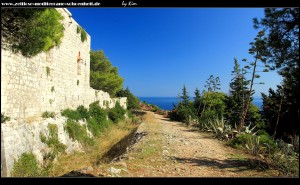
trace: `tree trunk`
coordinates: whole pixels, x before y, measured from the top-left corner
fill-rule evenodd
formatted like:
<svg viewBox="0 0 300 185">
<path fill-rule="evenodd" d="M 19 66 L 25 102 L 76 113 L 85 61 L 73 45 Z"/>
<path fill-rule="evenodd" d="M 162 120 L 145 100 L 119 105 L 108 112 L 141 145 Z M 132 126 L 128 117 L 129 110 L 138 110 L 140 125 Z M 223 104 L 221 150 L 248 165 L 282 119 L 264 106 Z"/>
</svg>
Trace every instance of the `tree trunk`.
<svg viewBox="0 0 300 185">
<path fill-rule="evenodd" d="M 274 130 L 273 138 L 275 138 L 277 128 L 279 123 L 281 110 L 283 100 L 283 96 L 281 96 L 281 100 L 280 101 L 278 113 L 276 123 Z"/>
</svg>

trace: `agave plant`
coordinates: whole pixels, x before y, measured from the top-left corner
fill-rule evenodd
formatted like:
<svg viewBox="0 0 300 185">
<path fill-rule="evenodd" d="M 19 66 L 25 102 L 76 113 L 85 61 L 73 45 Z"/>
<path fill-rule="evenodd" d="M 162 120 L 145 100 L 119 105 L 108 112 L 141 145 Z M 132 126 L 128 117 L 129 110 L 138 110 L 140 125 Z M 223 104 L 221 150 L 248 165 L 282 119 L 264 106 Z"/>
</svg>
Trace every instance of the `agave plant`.
<svg viewBox="0 0 300 185">
<path fill-rule="evenodd" d="M 256 132 L 253 132 L 256 127 L 257 126 L 255 126 L 251 128 L 251 121 L 250 124 L 248 126 L 244 126 L 241 130 L 242 133 L 246 133 L 254 135 L 256 135 Z"/>
<path fill-rule="evenodd" d="M 213 132 L 218 139 L 228 139 L 233 135 L 234 135 L 235 130 L 232 129 L 231 125 L 226 124 L 226 122 L 222 116 L 221 119 L 219 119 L 209 120 L 205 126 L 205 129 L 210 132 Z"/>
<path fill-rule="evenodd" d="M 267 147 L 261 143 L 260 142 L 260 137 L 258 136 L 252 135 L 252 137 L 248 138 L 246 142 L 245 146 L 249 151 L 250 149 L 251 154 L 255 155 L 264 153 L 265 150 L 266 152 Z M 260 156 L 262 156 L 261 154 Z"/>
</svg>

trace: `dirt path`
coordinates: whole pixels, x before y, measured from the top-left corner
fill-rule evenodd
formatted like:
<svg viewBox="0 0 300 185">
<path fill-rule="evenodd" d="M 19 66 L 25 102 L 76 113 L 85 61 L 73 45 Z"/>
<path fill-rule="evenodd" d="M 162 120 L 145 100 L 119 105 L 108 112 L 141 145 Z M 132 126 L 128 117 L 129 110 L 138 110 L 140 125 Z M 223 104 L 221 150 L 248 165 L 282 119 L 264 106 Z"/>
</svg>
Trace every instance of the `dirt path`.
<svg viewBox="0 0 300 185">
<path fill-rule="evenodd" d="M 260 161 L 256 160 L 253 156 L 247 154 L 242 151 L 231 148 L 225 145 L 225 143 L 213 138 L 213 136 L 209 133 L 200 132 L 193 128 L 184 126 L 181 122 L 172 122 L 161 116 L 148 111 L 145 122 L 140 125 L 138 132 L 145 136 L 128 151 L 119 161 L 108 164 L 101 164 L 93 169 L 93 174 L 97 176 L 114 176 L 137 177 L 151 177 L 156 176 L 165 177 L 169 176 L 184 177 L 269 177 L 275 177 L 279 175 L 279 172 L 275 170 L 264 170 L 257 165 Z"/>
</svg>

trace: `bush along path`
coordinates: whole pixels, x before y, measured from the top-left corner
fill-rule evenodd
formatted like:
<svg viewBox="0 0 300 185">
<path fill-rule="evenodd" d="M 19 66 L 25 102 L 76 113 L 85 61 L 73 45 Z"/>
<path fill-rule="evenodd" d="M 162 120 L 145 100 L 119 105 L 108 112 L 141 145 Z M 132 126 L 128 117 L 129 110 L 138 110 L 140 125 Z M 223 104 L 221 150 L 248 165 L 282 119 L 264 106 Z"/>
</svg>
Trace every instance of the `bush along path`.
<svg viewBox="0 0 300 185">
<path fill-rule="evenodd" d="M 127 148 L 127 152 L 116 160 L 109 163 L 98 164 L 92 168 L 91 174 L 95 176 L 122 177 L 276 177 L 284 175 L 277 170 L 273 169 L 268 165 L 255 156 L 245 153 L 244 151 L 232 148 L 226 145 L 226 143 L 215 139 L 211 133 L 201 132 L 196 129 L 191 127 L 187 127 L 182 123 L 169 121 L 169 119 L 151 112 L 147 112 L 145 116 L 144 121 L 139 127 L 137 131 L 139 142 L 135 143 L 132 147 Z"/>
</svg>

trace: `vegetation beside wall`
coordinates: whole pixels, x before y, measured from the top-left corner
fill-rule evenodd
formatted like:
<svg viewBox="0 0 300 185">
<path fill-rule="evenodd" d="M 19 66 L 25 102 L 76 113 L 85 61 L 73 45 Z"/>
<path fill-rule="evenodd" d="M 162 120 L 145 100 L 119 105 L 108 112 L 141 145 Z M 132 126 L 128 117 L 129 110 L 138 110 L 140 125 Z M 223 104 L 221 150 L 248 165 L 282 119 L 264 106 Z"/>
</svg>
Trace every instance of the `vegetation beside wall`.
<svg viewBox="0 0 300 185">
<path fill-rule="evenodd" d="M 44 52 L 48 51 L 55 46 L 60 45 L 64 34 L 64 28 L 61 22 L 63 20 L 63 16 L 59 12 L 53 8 L 29 8 L 24 9 L 20 8 L 1 8 L 1 14 L 2 42 L 5 47 L 15 52 L 21 52 L 23 56 L 30 57 L 34 56 L 44 51 Z"/>
</svg>

